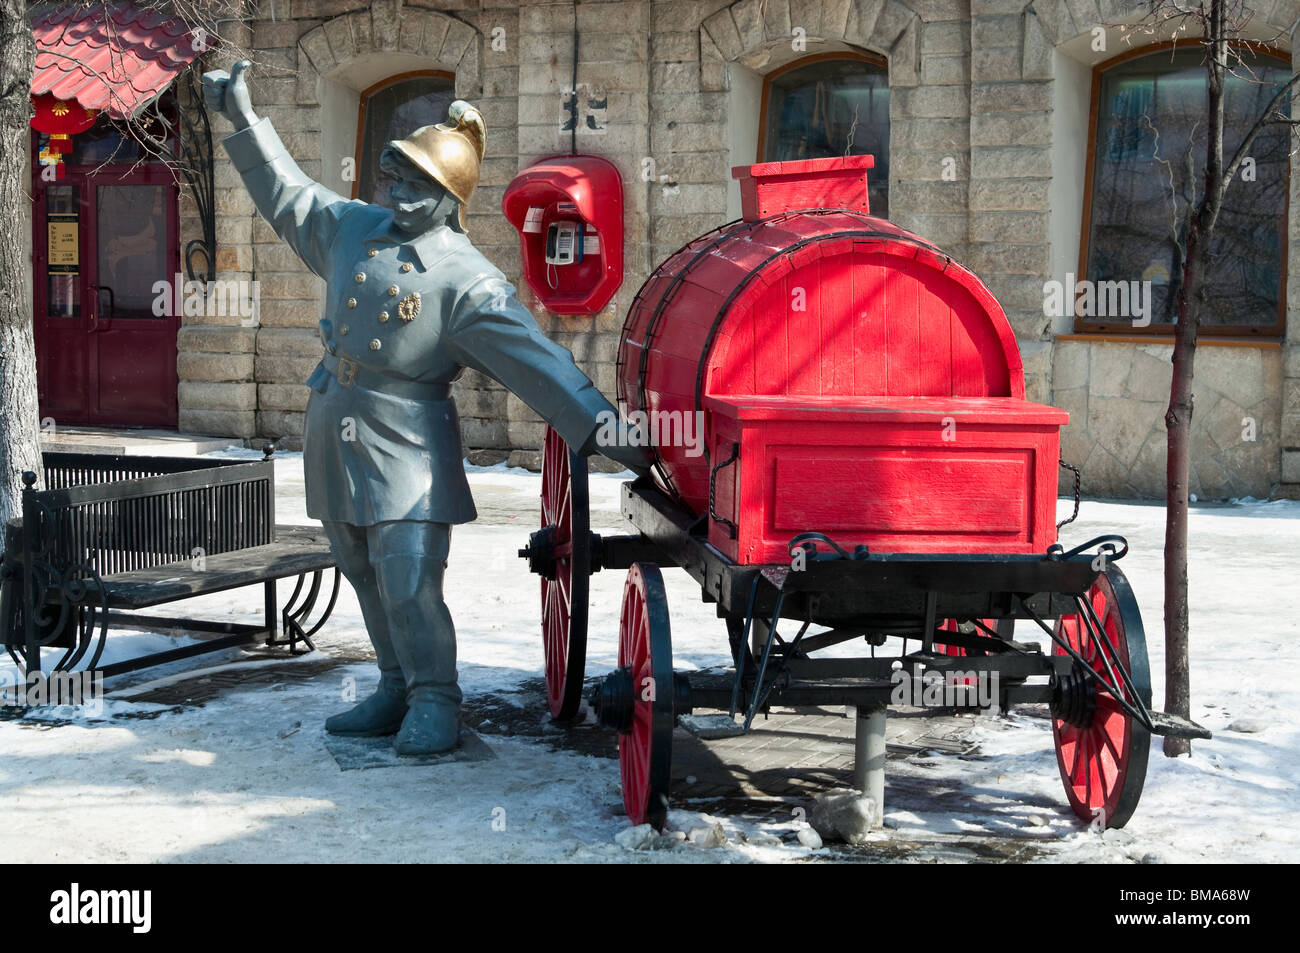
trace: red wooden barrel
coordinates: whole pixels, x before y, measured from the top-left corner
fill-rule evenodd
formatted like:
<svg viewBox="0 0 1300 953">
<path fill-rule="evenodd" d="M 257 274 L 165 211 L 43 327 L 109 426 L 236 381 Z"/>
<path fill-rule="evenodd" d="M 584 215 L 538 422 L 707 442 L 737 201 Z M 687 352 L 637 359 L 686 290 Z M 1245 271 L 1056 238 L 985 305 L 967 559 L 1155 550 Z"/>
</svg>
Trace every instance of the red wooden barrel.
<svg viewBox="0 0 1300 953">
<path fill-rule="evenodd" d="M 704 412 L 706 396 L 785 395 L 789 396 L 1024 397 L 1023 371 L 1014 334 L 992 293 L 970 272 L 923 239 L 864 211 L 868 156 L 737 168 L 750 216 L 694 240 L 660 265 L 639 290 L 626 320 L 619 355 L 618 396 L 626 412 L 647 411 L 658 416 L 660 434 L 675 416 Z M 707 511 L 710 461 L 686 440 L 669 439 L 655 447 L 657 482 L 697 514 Z M 842 170 L 861 184 L 862 200 L 855 208 L 783 209 L 781 196 L 805 206 L 830 170 Z M 824 191 L 838 205 L 845 205 L 843 180 L 830 179 Z M 704 415 L 707 449 L 710 419 Z"/>
</svg>

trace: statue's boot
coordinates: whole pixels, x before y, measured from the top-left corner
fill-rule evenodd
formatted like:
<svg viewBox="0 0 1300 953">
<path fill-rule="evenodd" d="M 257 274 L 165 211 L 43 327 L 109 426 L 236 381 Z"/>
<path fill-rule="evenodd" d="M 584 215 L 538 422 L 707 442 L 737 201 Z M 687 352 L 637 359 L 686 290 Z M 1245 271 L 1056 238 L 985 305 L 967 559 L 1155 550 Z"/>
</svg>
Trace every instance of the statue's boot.
<svg viewBox="0 0 1300 953">
<path fill-rule="evenodd" d="M 396 754 L 407 756 L 431 755 L 448 751 L 457 746 L 460 727 L 460 707 L 458 703 L 450 703 L 426 689 L 419 689 L 408 700 L 408 710 L 394 743 Z"/>
<path fill-rule="evenodd" d="M 376 563 L 384 604 L 388 612 L 388 630 L 406 682 L 408 711 L 395 741 L 397 754 L 411 756 L 436 754 L 455 748 L 459 735 L 461 693 L 457 683 L 455 629 L 443 596 L 443 580 L 450 541 L 450 525 L 434 523 L 396 522 L 384 525 L 379 538 L 383 557 Z"/>
<path fill-rule="evenodd" d="M 378 577 L 370 560 L 366 528 L 326 520 L 324 526 L 339 568 L 354 589 L 376 656 L 381 678 L 376 692 L 349 710 L 328 718 L 325 723 L 326 732 L 338 735 L 371 737 L 393 735 L 398 731 L 407 712 L 405 679 L 390 635 L 388 616 L 380 596 Z"/>
<path fill-rule="evenodd" d="M 337 735 L 370 737 L 392 735 L 399 731 L 408 712 L 405 685 L 398 672 L 398 679 L 382 678 L 378 689 L 369 697 L 348 711 L 326 718 L 325 727 L 327 732 Z"/>
</svg>

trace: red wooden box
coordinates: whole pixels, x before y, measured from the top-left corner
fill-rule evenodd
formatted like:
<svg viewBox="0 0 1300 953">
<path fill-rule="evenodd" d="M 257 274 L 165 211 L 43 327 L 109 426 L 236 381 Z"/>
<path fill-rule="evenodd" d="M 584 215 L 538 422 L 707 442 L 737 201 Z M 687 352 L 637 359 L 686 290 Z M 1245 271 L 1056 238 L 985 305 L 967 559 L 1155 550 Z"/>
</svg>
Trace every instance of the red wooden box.
<svg viewBox="0 0 1300 953">
<path fill-rule="evenodd" d="M 704 398 L 709 421 L 711 468 L 725 462 L 739 443 L 738 460 L 716 471 L 714 512 L 736 524 L 735 535 L 715 518 L 709 518 L 709 542 L 740 564 L 789 563 L 788 542 L 796 533 L 824 532 L 846 548 L 865 542 L 874 552 L 945 553 L 1042 553 L 1056 540 L 1055 519 L 1060 427 L 1069 421 L 1066 411 L 1017 398 L 724 396 Z"/>
<path fill-rule="evenodd" d="M 874 157 L 869 154 L 843 157 L 762 163 L 732 168 L 732 177 L 738 180 L 742 199 L 742 218 L 748 222 L 793 209 L 824 208 L 850 208 L 869 214 L 867 171 L 874 167 Z"/>
</svg>

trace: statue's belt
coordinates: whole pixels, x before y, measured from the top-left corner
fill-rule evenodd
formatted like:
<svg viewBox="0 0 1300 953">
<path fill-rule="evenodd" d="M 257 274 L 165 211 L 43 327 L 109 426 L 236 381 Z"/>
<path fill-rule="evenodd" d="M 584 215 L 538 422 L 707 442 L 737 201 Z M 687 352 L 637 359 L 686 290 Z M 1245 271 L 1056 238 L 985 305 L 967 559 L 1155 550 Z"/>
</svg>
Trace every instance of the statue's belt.
<svg viewBox="0 0 1300 953">
<path fill-rule="evenodd" d="M 425 383 L 402 379 L 365 369 L 353 361 L 327 353 L 322 356 L 321 364 L 345 387 L 356 387 L 402 398 L 426 401 L 447 400 L 450 395 L 450 385 L 445 383 Z"/>
</svg>

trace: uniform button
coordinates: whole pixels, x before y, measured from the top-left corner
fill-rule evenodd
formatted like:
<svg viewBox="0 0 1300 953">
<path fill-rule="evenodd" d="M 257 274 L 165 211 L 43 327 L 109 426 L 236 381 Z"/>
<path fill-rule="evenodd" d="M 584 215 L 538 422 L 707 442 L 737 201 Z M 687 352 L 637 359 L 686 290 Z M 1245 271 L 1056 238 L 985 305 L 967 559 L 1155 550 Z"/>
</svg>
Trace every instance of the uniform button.
<svg viewBox="0 0 1300 953">
<path fill-rule="evenodd" d="M 359 284 L 364 282 L 366 279 L 366 275 L 363 273 L 357 273 L 354 277 L 354 281 Z"/>
<path fill-rule="evenodd" d="M 349 331 L 349 325 L 343 324 L 340 328 L 340 335 L 346 335 Z"/>
<path fill-rule="evenodd" d="M 401 269 L 402 272 L 410 272 L 413 266 L 410 262 L 406 262 L 402 264 Z"/>
<path fill-rule="evenodd" d="M 377 316 L 379 322 L 383 323 L 389 321 L 389 313 L 386 311 L 380 311 Z"/>
<path fill-rule="evenodd" d="M 381 343 L 379 339 L 372 339 L 369 343 L 369 348 L 374 351 L 378 351 L 381 347 Z"/>
<path fill-rule="evenodd" d="M 377 255 L 378 251 L 377 249 L 372 247 L 372 248 L 368 249 L 368 256 L 372 258 Z"/>
<path fill-rule="evenodd" d="M 396 296 L 399 292 L 399 288 L 395 285 L 391 285 L 388 289 L 389 296 Z"/>
<path fill-rule="evenodd" d="M 346 303 L 348 308 L 355 308 L 357 305 L 357 300 L 354 298 L 349 298 Z"/>
</svg>

